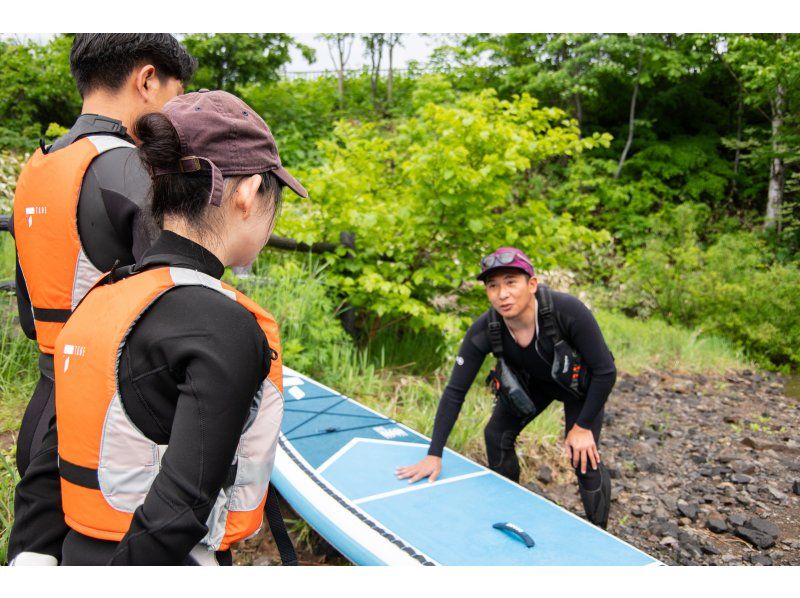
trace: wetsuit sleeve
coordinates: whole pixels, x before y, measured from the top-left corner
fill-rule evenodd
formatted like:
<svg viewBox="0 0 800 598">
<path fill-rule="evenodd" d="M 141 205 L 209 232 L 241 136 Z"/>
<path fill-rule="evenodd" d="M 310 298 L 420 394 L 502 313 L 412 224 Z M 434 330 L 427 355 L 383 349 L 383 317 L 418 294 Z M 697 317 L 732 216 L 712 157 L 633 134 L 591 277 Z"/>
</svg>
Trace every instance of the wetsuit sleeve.
<svg viewBox="0 0 800 598">
<path fill-rule="evenodd" d="M 447 385 L 440 400 L 434 422 L 431 443 L 428 454 L 434 456 L 441 457 L 448 437 L 458 417 L 466 395 L 483 363 L 486 356 L 489 352 L 488 340 L 484 334 L 487 326 L 485 313 L 471 326 L 462 342 L 457 358 Z"/>
<path fill-rule="evenodd" d="M 142 504 L 134 513 L 131 526 L 113 554 L 109 565 L 181 564 L 192 549 L 208 533 L 206 522 L 229 472 L 254 395 L 268 372 L 268 346 L 265 336 L 250 313 L 217 292 L 208 289 L 185 287 L 168 292 L 146 314 L 150 328 L 161 328 L 158 342 L 150 344 L 148 339 L 141 339 L 129 350 L 148 350 L 164 354 L 178 382 L 178 394 L 161 469 Z M 189 314 L 185 308 L 192 304 Z"/>
<path fill-rule="evenodd" d="M 102 271 L 109 270 L 117 258 L 122 264 L 138 261 L 150 246 L 158 231 L 153 225 L 148 214 L 148 205 L 152 180 L 141 162 L 137 150 L 130 148 L 117 148 L 100 155 L 90 165 L 84 178 L 79 205 L 78 224 L 81 241 L 90 260 Z"/>
<path fill-rule="evenodd" d="M 592 374 L 583 407 L 576 422 L 580 427 L 589 429 L 611 393 L 616 380 L 616 369 L 612 355 L 606 344 L 598 323 L 588 308 L 578 299 L 570 295 L 562 295 L 564 304 L 555 306 L 562 314 L 567 315 L 566 320 L 567 328 L 566 332 L 574 347 L 581 355 L 585 365 Z"/>
</svg>

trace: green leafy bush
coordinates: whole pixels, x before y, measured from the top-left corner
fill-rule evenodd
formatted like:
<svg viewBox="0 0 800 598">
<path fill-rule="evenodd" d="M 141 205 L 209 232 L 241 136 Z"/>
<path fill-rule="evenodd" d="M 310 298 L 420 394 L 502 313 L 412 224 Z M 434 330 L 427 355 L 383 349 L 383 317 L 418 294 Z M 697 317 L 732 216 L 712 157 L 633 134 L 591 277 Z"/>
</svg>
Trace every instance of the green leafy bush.
<svg viewBox="0 0 800 598">
<path fill-rule="evenodd" d="M 710 247 L 704 248 L 697 239 L 708 211 L 705 206 L 685 204 L 662 213 L 644 247 L 631 253 L 620 278 L 623 284 L 617 303 L 627 312 L 642 317 L 657 315 L 669 322 L 727 338 L 746 351 L 749 357 L 766 366 L 798 366 L 800 362 L 800 268 L 775 262 L 765 240 L 755 233 L 743 232 L 722 234 Z"/>
<path fill-rule="evenodd" d="M 312 201 L 288 204 L 280 228 L 300 240 L 337 240 L 341 231 L 356 233 L 356 249 L 351 259 L 334 260 L 330 281 L 353 305 L 387 321 L 403 322 L 411 329 L 431 328 L 451 332 L 463 326 L 455 312 L 468 307 L 481 295 L 471 291 L 479 258 L 501 244 L 514 244 L 528 250 L 538 267 L 585 268 L 594 246 L 608 242 L 608 234 L 576 225 L 570 216 L 556 217 L 541 199 L 517 193 L 527 173 L 539 163 L 575 155 L 609 142 L 604 134 L 581 138 L 576 124 L 558 109 L 540 108 L 536 100 L 526 95 L 510 101 L 499 100 L 491 89 L 478 94 L 462 96 L 452 104 L 427 103 L 419 107 L 412 117 L 384 123 L 337 122 L 333 139 L 320 143 L 324 163 L 309 174 Z M 437 300 L 459 290 L 455 303 L 446 310 L 436 308 Z"/>
</svg>

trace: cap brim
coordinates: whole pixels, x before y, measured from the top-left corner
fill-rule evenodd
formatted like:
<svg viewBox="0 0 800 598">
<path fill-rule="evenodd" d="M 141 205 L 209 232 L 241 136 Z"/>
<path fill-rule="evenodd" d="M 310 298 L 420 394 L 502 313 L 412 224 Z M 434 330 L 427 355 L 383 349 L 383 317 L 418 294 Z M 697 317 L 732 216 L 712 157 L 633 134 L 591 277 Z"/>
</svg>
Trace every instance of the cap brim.
<svg viewBox="0 0 800 598">
<path fill-rule="evenodd" d="M 529 276 L 533 276 L 528 272 L 520 267 L 508 265 L 498 265 L 490 268 L 479 274 L 476 278 L 480 281 L 485 282 L 487 277 L 496 272 L 500 270 L 516 270 L 520 272 Z"/>
<path fill-rule="evenodd" d="M 299 196 L 303 198 L 308 198 L 308 192 L 284 167 L 280 166 L 271 172 L 277 177 L 287 186 Z"/>
</svg>

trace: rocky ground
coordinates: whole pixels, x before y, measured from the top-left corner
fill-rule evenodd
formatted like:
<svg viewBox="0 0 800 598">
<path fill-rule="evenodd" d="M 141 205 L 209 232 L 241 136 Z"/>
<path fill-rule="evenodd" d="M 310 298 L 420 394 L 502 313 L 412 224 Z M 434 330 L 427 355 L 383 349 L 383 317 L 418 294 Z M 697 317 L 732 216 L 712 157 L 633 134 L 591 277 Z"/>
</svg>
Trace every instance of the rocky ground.
<svg viewBox="0 0 800 598">
<path fill-rule="evenodd" d="M 709 376 L 651 373 L 635 376 L 621 375 L 608 405 L 601 449 L 602 458 L 612 473 L 613 499 L 609 531 L 670 565 L 800 565 L 800 400 L 785 395 L 785 381 L 777 375 L 745 371 Z M 572 472 L 556 446 L 519 446 L 524 478 L 532 489 L 582 516 L 582 509 Z M 279 564 L 279 558 L 267 531 L 236 552 L 239 564 Z M 303 527 L 300 558 L 302 564 L 346 564 L 345 560 L 322 542 L 316 542 Z"/>
<path fill-rule="evenodd" d="M 695 565 L 800 565 L 800 400 L 785 395 L 782 377 L 746 371 L 710 377 L 655 373 L 633 376 L 620 376 L 607 411 L 601 454 L 612 474 L 613 500 L 609 531 L 668 564 Z M 531 487 L 576 513 L 583 511 L 569 469 L 560 465 L 556 467 L 540 466 Z"/>
</svg>

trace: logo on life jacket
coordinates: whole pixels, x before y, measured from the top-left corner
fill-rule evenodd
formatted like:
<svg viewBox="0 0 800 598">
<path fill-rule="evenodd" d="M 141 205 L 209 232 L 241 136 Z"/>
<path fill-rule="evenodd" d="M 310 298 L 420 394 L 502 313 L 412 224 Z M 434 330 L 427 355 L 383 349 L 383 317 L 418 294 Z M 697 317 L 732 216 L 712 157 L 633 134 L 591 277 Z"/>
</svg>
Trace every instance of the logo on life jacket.
<svg viewBox="0 0 800 598">
<path fill-rule="evenodd" d="M 47 207 L 26 207 L 25 210 L 25 214 L 27 218 L 28 227 L 32 226 L 33 219 L 33 215 L 40 214 L 47 214 Z"/>
<path fill-rule="evenodd" d="M 71 356 L 75 356 L 80 357 L 84 356 L 86 352 L 86 348 L 82 346 L 72 345 L 65 345 L 63 349 L 63 353 L 67 356 L 64 363 L 64 372 L 66 373 L 69 367 L 70 361 Z"/>
</svg>

